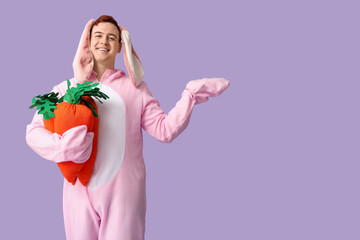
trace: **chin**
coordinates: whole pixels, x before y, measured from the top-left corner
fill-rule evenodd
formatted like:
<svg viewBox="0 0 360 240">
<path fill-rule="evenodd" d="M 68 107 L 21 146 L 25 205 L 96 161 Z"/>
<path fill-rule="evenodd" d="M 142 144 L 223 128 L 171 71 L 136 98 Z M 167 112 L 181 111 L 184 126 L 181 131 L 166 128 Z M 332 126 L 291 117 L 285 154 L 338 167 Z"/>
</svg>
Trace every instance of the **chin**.
<svg viewBox="0 0 360 240">
<path fill-rule="evenodd" d="M 116 60 L 108 57 L 102 57 L 94 56 L 94 61 L 98 63 L 104 64 L 106 65 L 111 63 L 115 61 Z"/>
</svg>

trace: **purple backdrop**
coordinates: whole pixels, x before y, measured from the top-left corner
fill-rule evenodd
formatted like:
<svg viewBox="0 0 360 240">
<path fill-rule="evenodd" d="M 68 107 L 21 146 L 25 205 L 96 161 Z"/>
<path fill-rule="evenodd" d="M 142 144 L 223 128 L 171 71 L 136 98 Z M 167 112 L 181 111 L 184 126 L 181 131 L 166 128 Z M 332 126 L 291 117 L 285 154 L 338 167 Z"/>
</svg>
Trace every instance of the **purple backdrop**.
<svg viewBox="0 0 360 240">
<path fill-rule="evenodd" d="M 2 91 L 1 100 L 4 108 L 1 120 L 1 159 L 0 178 L 3 188 L 0 199 L 1 223 L 0 239 L 65 239 L 62 212 L 62 177 L 56 164 L 42 159 L 25 144 L 25 129 L 35 111 L 27 109 L 33 96 L 51 90 L 54 85 L 72 76 L 72 62 L 83 27 L 88 20 L 104 14 L 112 15 L 129 30 L 136 50 L 144 64 L 146 82 L 167 113 L 175 104 L 188 81 L 204 77 L 224 77 L 232 81 L 229 89 L 220 96 L 195 107 L 189 127 L 172 144 L 163 144 L 144 134 L 144 154 L 147 171 L 147 201 L 146 240 L 220 239 L 273 240 L 360 239 L 359 148 L 359 68 L 360 18 L 358 1 L 270 1 L 204 0 L 160 1 L 44 1 L 32 0 L 3 3 L 0 10 Z M 117 60 L 117 68 L 125 69 L 121 54 Z"/>
</svg>

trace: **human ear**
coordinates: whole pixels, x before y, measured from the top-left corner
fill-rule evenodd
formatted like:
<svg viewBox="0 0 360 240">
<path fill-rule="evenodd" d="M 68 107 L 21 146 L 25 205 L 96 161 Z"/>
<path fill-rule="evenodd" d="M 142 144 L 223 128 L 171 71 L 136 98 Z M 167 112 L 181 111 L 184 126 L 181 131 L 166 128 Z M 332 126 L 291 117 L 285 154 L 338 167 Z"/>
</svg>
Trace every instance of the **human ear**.
<svg viewBox="0 0 360 240">
<path fill-rule="evenodd" d="M 117 53 L 120 53 L 121 52 L 122 44 L 120 41 L 119 46 Z"/>
</svg>

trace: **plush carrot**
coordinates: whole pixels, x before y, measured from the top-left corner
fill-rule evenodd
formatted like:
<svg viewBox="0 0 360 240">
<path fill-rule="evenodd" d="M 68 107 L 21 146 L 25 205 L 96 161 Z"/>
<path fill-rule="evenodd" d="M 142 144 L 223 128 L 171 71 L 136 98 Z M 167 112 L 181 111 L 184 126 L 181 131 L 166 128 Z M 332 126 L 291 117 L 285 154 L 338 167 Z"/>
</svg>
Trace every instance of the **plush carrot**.
<svg viewBox="0 0 360 240">
<path fill-rule="evenodd" d="M 91 84 L 91 81 L 80 84 L 78 82 L 77 87 L 70 88 L 70 81 L 68 80 L 68 88 L 66 94 L 58 100 L 58 93 L 52 93 L 37 96 L 33 98 L 33 104 L 30 108 L 37 106 L 39 114 L 43 114 L 45 128 L 50 131 L 61 135 L 71 128 L 86 124 L 88 132 L 94 132 L 94 136 L 92 146 L 92 151 L 89 159 L 83 163 L 77 163 L 69 161 L 58 163 L 58 165 L 64 177 L 74 185 L 77 178 L 78 178 L 82 185 L 86 186 L 91 176 L 96 157 L 97 147 L 98 123 L 98 114 L 96 104 L 91 96 L 97 99 L 101 102 L 100 98 L 107 100 L 108 96 L 100 91 L 97 87 L 98 83 Z"/>
</svg>

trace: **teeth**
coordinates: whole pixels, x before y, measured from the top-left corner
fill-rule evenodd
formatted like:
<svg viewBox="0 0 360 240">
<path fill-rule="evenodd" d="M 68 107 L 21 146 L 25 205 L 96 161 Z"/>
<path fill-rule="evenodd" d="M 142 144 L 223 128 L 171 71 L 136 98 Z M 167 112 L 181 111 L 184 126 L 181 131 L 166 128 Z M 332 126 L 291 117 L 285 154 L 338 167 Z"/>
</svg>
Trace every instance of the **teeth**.
<svg viewBox="0 0 360 240">
<path fill-rule="evenodd" d="M 103 48 L 99 48 L 100 51 L 110 51 L 108 50 Z"/>
</svg>

